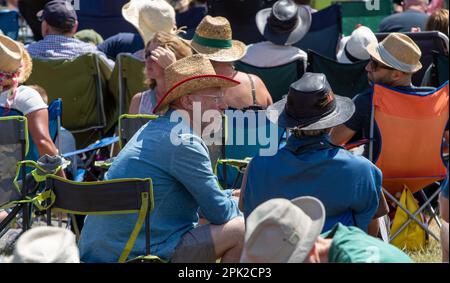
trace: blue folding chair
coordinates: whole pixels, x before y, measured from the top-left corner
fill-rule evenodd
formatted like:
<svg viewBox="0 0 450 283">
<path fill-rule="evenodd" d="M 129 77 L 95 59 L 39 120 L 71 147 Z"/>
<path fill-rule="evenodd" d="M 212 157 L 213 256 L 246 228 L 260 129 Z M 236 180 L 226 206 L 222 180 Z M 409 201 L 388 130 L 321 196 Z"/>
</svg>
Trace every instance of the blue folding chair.
<svg viewBox="0 0 450 283">
<path fill-rule="evenodd" d="M 15 40 L 18 38 L 19 28 L 19 15 L 17 11 L 11 10 L 0 10 L 0 30 L 7 36 Z"/>
<path fill-rule="evenodd" d="M 298 42 L 293 45 L 305 51 L 310 49 L 320 54 L 333 59 L 336 59 L 336 48 L 342 31 L 341 18 L 342 20 L 341 11 L 341 7 L 336 4 L 312 14 L 312 19 L 311 26 L 307 34 Z"/>
</svg>

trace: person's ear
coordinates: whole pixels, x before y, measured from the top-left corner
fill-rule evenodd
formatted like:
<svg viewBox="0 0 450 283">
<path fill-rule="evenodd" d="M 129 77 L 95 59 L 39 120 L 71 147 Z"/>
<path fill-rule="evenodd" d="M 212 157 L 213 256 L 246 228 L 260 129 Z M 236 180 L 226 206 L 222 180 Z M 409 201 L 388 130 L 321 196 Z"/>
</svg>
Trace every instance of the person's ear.
<svg viewBox="0 0 450 283">
<path fill-rule="evenodd" d="M 398 81 L 402 79 L 403 79 L 406 74 L 404 72 L 397 70 L 393 70 L 391 74 L 391 79 L 394 81 Z"/>
<path fill-rule="evenodd" d="M 78 20 L 77 22 L 76 20 L 73 29 L 72 27 L 71 34 L 73 35 L 77 32 L 79 24 Z"/>
<path fill-rule="evenodd" d="M 187 95 L 183 95 L 179 100 L 182 107 L 183 108 L 187 110 L 193 110 L 193 102 L 194 102 L 192 98 L 188 93 Z"/>
</svg>

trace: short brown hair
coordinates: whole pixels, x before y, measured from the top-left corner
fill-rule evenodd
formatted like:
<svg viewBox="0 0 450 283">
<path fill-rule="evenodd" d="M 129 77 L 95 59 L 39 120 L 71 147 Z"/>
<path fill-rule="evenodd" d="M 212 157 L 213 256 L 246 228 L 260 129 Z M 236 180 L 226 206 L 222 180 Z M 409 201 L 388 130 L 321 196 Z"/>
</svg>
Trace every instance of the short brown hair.
<svg viewBox="0 0 450 283">
<path fill-rule="evenodd" d="M 175 54 L 176 60 L 180 60 L 181 59 L 192 55 L 193 53 L 191 47 L 182 39 L 176 35 L 164 32 L 157 32 L 151 40 L 147 44 L 143 53 L 146 54 L 152 42 L 153 43 L 166 48 L 170 50 Z M 154 88 L 156 85 L 156 81 L 152 79 L 150 81 L 147 77 L 144 83 L 150 86 L 150 88 Z M 145 74 L 145 68 L 144 71 Z"/>
<path fill-rule="evenodd" d="M 449 35 L 449 11 L 446 9 L 439 9 L 430 15 L 426 23 L 425 30 L 428 31 L 438 31 L 444 34 L 448 37 Z"/>
<path fill-rule="evenodd" d="M 316 130 L 302 130 L 298 128 L 294 128 L 290 130 L 291 134 L 297 138 L 304 137 L 319 136 L 325 134 L 329 134 L 331 130 L 331 128 Z"/>
</svg>

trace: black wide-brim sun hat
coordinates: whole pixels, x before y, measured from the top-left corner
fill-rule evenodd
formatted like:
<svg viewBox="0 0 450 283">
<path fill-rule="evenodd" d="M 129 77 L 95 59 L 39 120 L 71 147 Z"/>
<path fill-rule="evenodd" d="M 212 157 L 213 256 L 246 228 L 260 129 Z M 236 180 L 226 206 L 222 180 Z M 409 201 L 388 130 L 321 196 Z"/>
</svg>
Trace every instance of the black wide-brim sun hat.
<svg viewBox="0 0 450 283">
<path fill-rule="evenodd" d="M 302 6 L 298 6 L 298 11 L 297 16 L 298 22 L 295 28 L 291 31 L 283 33 L 277 32 L 270 28 L 268 21 L 269 17 L 271 16 L 272 8 L 263 9 L 258 12 L 255 17 L 256 24 L 259 31 L 264 38 L 273 43 L 280 45 L 291 45 L 299 41 L 306 35 L 310 28 L 312 19 L 310 11 L 306 8 Z"/>
<path fill-rule="evenodd" d="M 352 117 L 355 111 L 355 106 L 352 100 L 349 98 L 337 95 L 333 95 L 336 102 L 336 107 L 332 112 L 325 116 L 318 118 L 317 117 L 309 119 L 308 118 L 302 119 L 293 117 L 286 113 L 286 109 L 287 97 L 271 105 L 267 109 L 267 115 L 269 120 L 280 127 L 285 128 L 292 128 L 307 124 L 299 129 L 304 130 L 320 130 L 334 127 L 344 123 Z"/>
</svg>

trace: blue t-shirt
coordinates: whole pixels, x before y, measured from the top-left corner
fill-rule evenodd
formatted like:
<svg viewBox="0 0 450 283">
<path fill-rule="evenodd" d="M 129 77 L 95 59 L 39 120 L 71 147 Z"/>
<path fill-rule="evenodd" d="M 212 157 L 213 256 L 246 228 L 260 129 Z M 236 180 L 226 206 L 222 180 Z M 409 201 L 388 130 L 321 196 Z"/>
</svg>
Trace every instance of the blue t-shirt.
<svg viewBox="0 0 450 283">
<path fill-rule="evenodd" d="M 110 59 L 115 60 L 119 53 L 130 53 L 132 54 L 140 50 L 145 48 L 144 43 L 142 38 L 139 34 L 133 33 L 120 33 L 106 39 L 104 42 L 97 46 L 98 50 L 106 54 Z"/>
<path fill-rule="evenodd" d="M 408 10 L 401 13 L 397 13 L 389 16 L 382 20 L 378 28 L 378 32 L 411 32 L 411 27 L 419 27 L 423 31 L 425 30 L 425 26 L 429 16 L 425 13 L 413 10 Z"/>
<path fill-rule="evenodd" d="M 324 231 L 330 229 L 338 222 L 348 225 L 357 226 L 363 230 L 366 230 L 378 207 L 381 194 L 381 184 L 382 178 L 381 171 L 369 161 L 362 157 L 353 155 L 349 151 L 331 144 L 328 135 L 324 135 L 317 137 L 305 137 L 300 139 L 290 135 L 285 147 L 281 149 L 273 156 L 255 156 L 248 167 L 248 176 L 245 189 L 243 193 L 244 209 L 245 218 L 260 204 L 270 199 L 277 198 L 291 199 L 302 196 L 312 196 L 318 198 L 324 205 L 327 216 Z M 296 155 L 292 149 L 304 148 L 301 152 Z"/>
<path fill-rule="evenodd" d="M 129 178 L 152 178 L 155 209 L 150 213 L 151 254 L 158 256 L 166 261 L 170 260 L 174 251 L 184 234 L 195 227 L 199 223 L 198 211 L 212 224 L 222 225 L 240 214 L 236 201 L 230 198 L 231 192 L 223 191 L 219 187 L 217 179 L 213 172 L 206 145 L 199 136 L 193 133 L 188 123 L 171 120 L 171 115 L 177 111 L 170 110 L 163 116 L 144 125 L 123 148 L 107 173 L 106 179 Z M 137 214 L 126 214 L 122 215 L 87 215 L 82 231 L 79 244 L 81 260 L 85 262 L 117 262 L 136 223 Z M 145 254 L 145 229 L 141 229 L 135 244 L 130 254 L 129 259 Z"/>
</svg>

